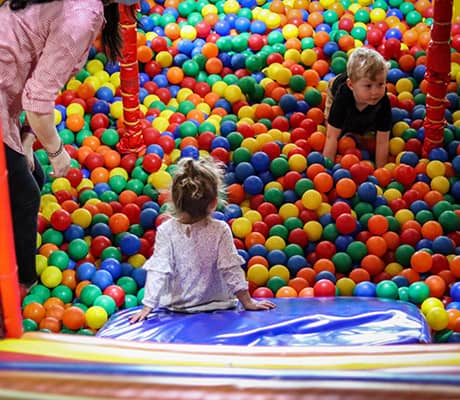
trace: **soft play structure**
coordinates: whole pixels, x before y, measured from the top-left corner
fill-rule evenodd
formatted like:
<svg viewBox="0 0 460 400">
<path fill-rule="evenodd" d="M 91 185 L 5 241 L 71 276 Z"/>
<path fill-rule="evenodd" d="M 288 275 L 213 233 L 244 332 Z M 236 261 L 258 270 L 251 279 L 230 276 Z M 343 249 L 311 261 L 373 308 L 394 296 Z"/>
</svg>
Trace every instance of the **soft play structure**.
<svg viewBox="0 0 460 400">
<path fill-rule="evenodd" d="M 94 336 L 24 330 L 17 279 L 3 144 L 0 139 L 0 222 L 0 244 L 2 260 L 0 264 L 0 298 L 5 336 L 0 342 L 0 399 L 151 399 L 324 400 L 404 399 L 437 400 L 460 398 L 460 345 L 448 342 L 449 335 L 438 313 L 427 322 L 427 310 L 413 303 L 394 298 L 376 298 L 371 287 L 362 286 L 362 294 L 334 296 L 336 289 L 323 296 L 296 298 L 274 298 L 277 309 L 255 313 L 239 309 L 192 314 L 175 313 L 164 309 L 155 310 L 146 321 L 130 325 L 129 317 L 141 307 L 128 307 L 113 313 L 103 325 L 92 324 Z M 427 54 L 426 77 L 428 88 L 426 100 L 425 133 L 422 151 L 425 155 L 442 144 L 447 91 L 450 70 L 449 55 L 450 21 L 460 14 L 460 6 L 449 0 L 436 0 L 433 9 L 432 40 Z M 123 55 L 120 61 L 120 95 L 123 107 L 123 124 L 119 126 L 120 139 L 115 146 L 119 153 L 138 155 L 146 150 L 140 118 L 137 21 L 133 17 L 136 8 L 120 5 L 120 21 L 124 42 Z M 255 6 L 266 2 L 245 0 L 238 3 Z M 227 5 L 231 9 L 239 2 L 229 0 Z M 420 293 L 409 293 L 412 298 L 423 297 Z M 444 327 L 435 334 L 433 325 Z"/>
</svg>

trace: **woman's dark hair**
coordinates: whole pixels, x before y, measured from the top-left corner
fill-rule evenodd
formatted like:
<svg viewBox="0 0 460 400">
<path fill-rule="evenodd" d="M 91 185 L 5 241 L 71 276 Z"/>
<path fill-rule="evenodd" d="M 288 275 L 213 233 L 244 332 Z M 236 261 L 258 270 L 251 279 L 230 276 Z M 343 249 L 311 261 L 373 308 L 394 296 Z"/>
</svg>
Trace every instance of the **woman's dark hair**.
<svg viewBox="0 0 460 400">
<path fill-rule="evenodd" d="M 106 4 L 104 1 L 104 15 L 106 23 L 102 31 L 102 44 L 107 54 L 108 58 L 112 61 L 116 61 L 117 57 L 121 55 L 122 40 L 119 25 L 119 12 L 117 3 Z M 58 0 L 10 0 L 9 5 L 12 10 L 18 10 L 26 8 L 30 4 L 46 3 Z"/>
</svg>

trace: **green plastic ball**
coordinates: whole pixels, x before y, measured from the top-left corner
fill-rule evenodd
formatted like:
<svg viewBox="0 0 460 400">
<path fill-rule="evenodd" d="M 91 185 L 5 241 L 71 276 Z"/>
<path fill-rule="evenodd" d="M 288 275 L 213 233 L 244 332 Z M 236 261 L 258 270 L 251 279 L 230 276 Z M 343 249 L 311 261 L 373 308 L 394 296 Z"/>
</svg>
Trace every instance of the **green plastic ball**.
<svg viewBox="0 0 460 400">
<path fill-rule="evenodd" d="M 406 244 L 399 245 L 395 252 L 395 260 L 404 267 L 410 267 L 410 260 L 411 256 L 415 253 L 415 249 L 410 245 Z"/>
<path fill-rule="evenodd" d="M 68 249 L 68 253 L 70 257 L 74 260 L 79 260 L 83 258 L 88 254 L 89 248 L 89 247 L 85 240 L 79 238 L 72 240 L 69 244 Z"/>
<path fill-rule="evenodd" d="M 119 136 L 118 132 L 114 129 L 109 128 L 111 129 L 107 129 L 102 133 L 101 138 L 101 142 L 105 145 L 112 147 L 116 145 L 119 141 Z"/>
<path fill-rule="evenodd" d="M 334 264 L 337 272 L 344 274 L 348 274 L 351 271 L 352 267 L 352 259 L 350 255 L 344 252 L 338 252 L 332 256 L 331 260 Z"/>
<path fill-rule="evenodd" d="M 70 303 L 73 299 L 73 291 L 67 286 L 63 285 L 59 285 L 52 289 L 51 294 L 52 297 L 56 297 L 60 299 L 66 304 Z"/>
<path fill-rule="evenodd" d="M 282 287 L 287 285 L 287 282 L 282 278 L 278 276 L 272 276 L 267 282 L 266 286 L 274 293 L 275 293 Z"/>
<path fill-rule="evenodd" d="M 378 298 L 394 299 L 392 300 L 394 300 L 398 298 L 398 286 L 393 281 L 389 280 L 383 280 L 376 285 L 376 294 Z"/>
<path fill-rule="evenodd" d="M 117 307 L 114 299 L 111 297 L 107 295 L 102 294 L 95 299 L 93 305 L 102 307 L 107 313 L 109 316 L 113 314 L 117 309 Z"/>
<path fill-rule="evenodd" d="M 275 157 L 270 164 L 270 170 L 274 176 L 275 177 L 280 177 L 285 175 L 290 169 L 290 168 L 289 164 L 287 160 L 281 157 Z"/>
<path fill-rule="evenodd" d="M 131 294 L 135 295 L 137 292 L 138 288 L 136 282 L 133 278 L 126 276 L 122 277 L 117 280 L 117 285 L 118 285 L 124 290 L 125 294 Z"/>
<path fill-rule="evenodd" d="M 346 250 L 354 263 L 358 262 L 368 254 L 367 248 L 365 244 L 366 243 L 364 243 L 360 241 L 354 241 L 348 245 Z"/>
<path fill-rule="evenodd" d="M 93 306 L 93 304 L 96 298 L 102 295 L 102 293 L 101 289 L 97 286 L 93 284 L 87 284 L 81 291 L 80 296 L 80 300 L 85 306 L 89 307 Z"/>
<path fill-rule="evenodd" d="M 23 329 L 26 332 L 37 331 L 38 329 L 38 325 L 34 320 L 30 319 L 23 319 L 22 323 Z"/>
<path fill-rule="evenodd" d="M 138 306 L 138 304 L 140 304 L 140 302 L 138 303 L 137 297 L 133 294 L 126 294 L 125 298 L 124 307 L 126 309 L 132 308 Z"/>
<path fill-rule="evenodd" d="M 423 282 L 413 282 L 409 287 L 409 301 L 413 303 L 418 305 L 420 304 L 430 296 L 430 290 L 428 286 Z"/>
<path fill-rule="evenodd" d="M 276 188 L 271 188 L 267 190 L 266 190 L 264 194 L 264 200 L 273 204 L 277 207 L 280 207 L 284 202 L 284 196 L 282 191 Z"/>
</svg>

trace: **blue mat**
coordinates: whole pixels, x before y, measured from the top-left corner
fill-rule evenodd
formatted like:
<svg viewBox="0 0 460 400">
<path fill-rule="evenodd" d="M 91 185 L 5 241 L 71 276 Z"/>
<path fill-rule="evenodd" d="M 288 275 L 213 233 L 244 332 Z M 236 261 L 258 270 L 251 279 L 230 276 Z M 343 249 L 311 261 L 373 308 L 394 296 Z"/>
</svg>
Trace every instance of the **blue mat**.
<svg viewBox="0 0 460 400">
<path fill-rule="evenodd" d="M 310 346 L 379 345 L 427 343 L 431 342 L 429 327 L 419 309 L 411 303 L 372 298 L 338 297 L 336 298 L 289 298 L 271 299 L 277 304 L 277 308 L 267 311 L 252 312 L 239 309 L 190 314 L 178 313 L 162 309 L 152 312 L 148 319 L 142 322 L 130 324 L 128 319 L 142 307 L 119 311 L 114 314 L 103 328 L 96 335 L 100 337 L 139 341 L 170 343 L 233 345 L 252 346 Z"/>
</svg>

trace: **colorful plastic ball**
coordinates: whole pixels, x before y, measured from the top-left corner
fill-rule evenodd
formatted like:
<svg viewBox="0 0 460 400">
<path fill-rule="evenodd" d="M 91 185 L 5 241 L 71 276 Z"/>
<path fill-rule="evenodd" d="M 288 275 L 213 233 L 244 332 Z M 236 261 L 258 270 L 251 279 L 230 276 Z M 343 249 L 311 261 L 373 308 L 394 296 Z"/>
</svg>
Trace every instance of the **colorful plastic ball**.
<svg viewBox="0 0 460 400">
<path fill-rule="evenodd" d="M 336 224 L 337 230 L 339 233 L 347 235 L 352 233 L 356 230 L 357 224 L 356 218 L 354 217 L 350 214 L 341 214 L 336 220 Z"/>
<path fill-rule="evenodd" d="M 70 306 L 64 310 L 62 317 L 63 326 L 71 330 L 79 330 L 85 326 L 86 322 L 85 312 L 81 308 L 74 306 Z"/>
<path fill-rule="evenodd" d="M 136 235 L 133 234 L 128 232 L 128 233 L 123 234 L 122 238 L 120 239 L 119 246 L 122 253 L 123 254 L 129 256 L 133 255 L 139 252 L 141 248 L 141 243 L 139 239 Z"/>
<path fill-rule="evenodd" d="M 316 282 L 313 287 L 315 297 L 328 297 L 335 296 L 336 294 L 336 288 L 335 283 L 328 279 L 321 279 L 317 281 Z"/>
<path fill-rule="evenodd" d="M 421 282 L 413 282 L 409 287 L 409 300 L 413 303 L 418 305 L 423 303 L 423 301 L 427 299 L 430 295 L 430 291 L 428 286 L 425 283 Z"/>
<path fill-rule="evenodd" d="M 65 285 L 61 284 L 52 289 L 51 293 L 51 297 L 54 298 L 60 299 L 64 304 L 67 304 L 71 302 L 73 298 L 73 293 L 71 288 Z"/>
<path fill-rule="evenodd" d="M 315 210 L 319 208 L 322 202 L 322 197 L 320 193 L 318 191 L 314 190 L 307 190 L 302 196 L 302 205 L 306 208 L 310 210 Z"/>
<path fill-rule="evenodd" d="M 354 287 L 353 295 L 359 297 L 375 297 L 376 295 L 376 286 L 373 282 L 364 281 L 356 284 L 355 289 Z"/>
<path fill-rule="evenodd" d="M 89 247 L 85 240 L 79 238 L 72 240 L 69 244 L 68 249 L 68 253 L 70 257 L 74 260 L 79 260 L 83 258 L 87 255 L 89 251 Z"/>
<path fill-rule="evenodd" d="M 432 329 L 436 331 L 440 331 L 446 328 L 448 324 L 449 320 L 447 311 L 442 307 L 433 307 L 428 311 L 426 315 L 426 319 L 429 325 Z"/>
<path fill-rule="evenodd" d="M 250 195 L 254 195 L 262 193 L 265 185 L 261 178 L 255 175 L 251 175 L 245 179 L 243 183 L 243 187 L 245 192 Z"/>
<path fill-rule="evenodd" d="M 456 282 L 454 283 L 453 283 L 450 289 L 450 296 L 452 299 L 452 301 L 459 302 L 460 302 L 460 282 Z"/>
<path fill-rule="evenodd" d="M 113 298 L 117 307 L 121 307 L 124 304 L 125 300 L 125 294 L 123 290 L 120 286 L 116 285 L 110 285 L 104 289 L 103 294 L 109 296 Z"/>
<path fill-rule="evenodd" d="M 105 309 L 99 306 L 93 306 L 89 307 L 85 314 L 87 324 L 89 328 L 94 329 L 99 329 L 106 323 L 108 319 L 108 315 Z"/>
<path fill-rule="evenodd" d="M 376 286 L 376 296 L 379 298 L 393 299 L 397 299 L 398 297 L 398 286 L 393 281 L 387 280 L 386 280 L 379 282 Z"/>
<path fill-rule="evenodd" d="M 57 286 L 61 283 L 62 279 L 62 273 L 61 271 L 58 267 L 54 266 L 48 266 L 42 273 L 40 277 L 40 279 L 43 285 L 49 288 L 53 288 Z"/>
<path fill-rule="evenodd" d="M 80 301 L 88 307 L 92 306 L 94 302 L 95 299 L 102 294 L 102 292 L 100 288 L 96 285 L 92 284 L 87 284 L 89 285 L 84 286 L 80 293 Z"/>
</svg>

